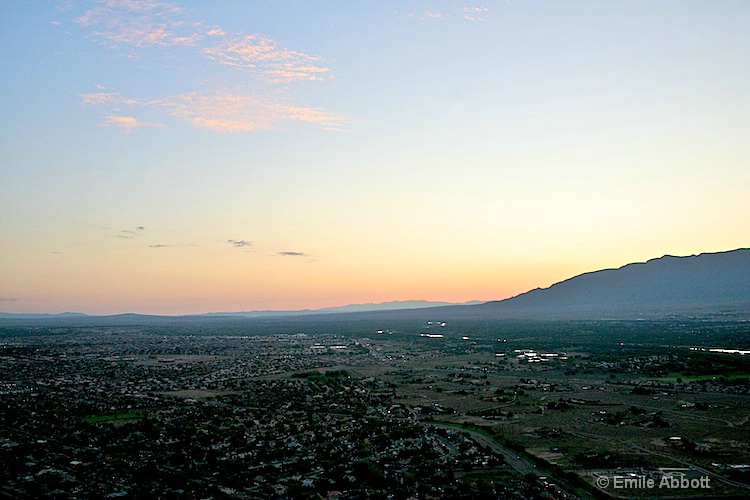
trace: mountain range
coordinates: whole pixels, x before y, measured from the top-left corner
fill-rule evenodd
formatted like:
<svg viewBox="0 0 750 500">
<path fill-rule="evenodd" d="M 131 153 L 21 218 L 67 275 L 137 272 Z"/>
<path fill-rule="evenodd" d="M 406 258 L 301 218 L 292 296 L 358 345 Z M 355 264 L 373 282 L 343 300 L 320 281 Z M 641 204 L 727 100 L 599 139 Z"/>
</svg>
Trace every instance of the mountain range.
<svg viewBox="0 0 750 500">
<path fill-rule="evenodd" d="M 228 313 L 214 313 L 177 317 L 154 316 L 130 314 L 102 317 L 98 319 L 109 318 L 118 323 L 151 319 L 189 319 L 204 320 L 239 319 L 336 317 L 342 319 L 386 318 L 413 319 L 439 316 L 443 319 L 571 319 L 648 318 L 676 315 L 730 315 L 750 318 L 750 247 L 736 250 L 680 257 L 667 255 L 644 262 L 628 264 L 616 269 L 605 269 L 582 274 L 554 284 L 547 288 L 538 288 L 507 299 L 483 303 L 452 304 L 443 302 L 403 301 L 374 304 L 360 304 L 311 310 L 279 311 L 251 311 Z M 55 321 L 78 320 L 92 317 L 77 313 L 65 313 L 58 315 L 0 313 L 0 321 L 19 320 L 51 320 Z"/>
<path fill-rule="evenodd" d="M 632 263 L 616 269 L 607 269 L 582 274 L 557 283 L 547 288 L 538 288 L 505 300 L 489 302 L 474 308 L 483 315 L 527 317 L 598 318 L 632 316 L 694 313 L 750 312 L 750 247 L 737 250 L 680 257 L 668 255 L 641 263 Z"/>
<path fill-rule="evenodd" d="M 554 284 L 546 288 L 537 288 L 507 299 L 475 305 L 461 305 L 370 314 L 371 318 L 462 320 L 587 320 L 610 319 L 654 319 L 675 316 L 706 316 L 750 320 L 750 247 L 736 250 L 679 257 L 668 255 L 643 262 L 631 263 L 615 269 L 606 269 L 585 273 Z M 357 314 L 358 318 L 363 319 L 365 314 Z"/>
<path fill-rule="evenodd" d="M 407 310 L 462 305 L 474 305 L 484 303 L 480 301 L 472 301 L 461 303 L 415 300 L 393 301 L 377 303 L 354 304 L 316 309 L 288 310 L 260 310 L 229 312 L 211 312 L 207 313 L 173 317 L 192 318 L 272 318 L 305 316 L 327 314 L 350 313 Z M 82 313 L 70 312 L 55 314 L 33 313 L 0 313 L 0 320 L 5 319 L 81 319 L 89 317 L 103 317 L 101 316 L 93 316 Z M 146 317 L 163 318 L 166 316 L 159 316 L 135 314 L 119 314 L 105 317 L 120 318 Z"/>
</svg>

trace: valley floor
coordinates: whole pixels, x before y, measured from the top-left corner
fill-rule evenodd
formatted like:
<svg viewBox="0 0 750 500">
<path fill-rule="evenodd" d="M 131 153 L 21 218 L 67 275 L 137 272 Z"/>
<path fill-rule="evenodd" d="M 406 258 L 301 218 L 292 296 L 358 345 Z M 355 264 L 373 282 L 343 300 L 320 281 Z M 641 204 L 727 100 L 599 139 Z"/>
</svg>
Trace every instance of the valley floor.
<svg viewBox="0 0 750 500">
<path fill-rule="evenodd" d="M 503 337 L 480 331 L 470 335 L 445 329 L 439 338 L 376 329 L 371 335 L 336 333 L 283 333 L 255 335 L 224 328 L 199 332 L 129 326 L 105 327 L 4 329 L 0 338 L 0 494 L 12 497 L 143 497 L 158 492 L 164 497 L 266 498 L 547 497 L 558 498 L 747 496 L 750 492 L 750 410 L 749 359 L 739 354 L 726 354 L 674 346 L 622 343 L 577 344 L 525 335 Z"/>
</svg>

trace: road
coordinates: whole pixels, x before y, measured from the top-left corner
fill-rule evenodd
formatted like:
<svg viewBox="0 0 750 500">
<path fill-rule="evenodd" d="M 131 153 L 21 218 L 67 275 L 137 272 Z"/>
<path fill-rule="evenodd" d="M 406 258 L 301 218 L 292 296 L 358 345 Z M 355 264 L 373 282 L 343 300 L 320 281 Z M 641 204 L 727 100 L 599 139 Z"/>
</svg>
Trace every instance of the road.
<svg viewBox="0 0 750 500">
<path fill-rule="evenodd" d="M 466 433 L 479 444 L 487 447 L 495 453 L 504 457 L 507 464 L 522 475 L 532 474 L 538 477 L 542 477 L 546 476 L 548 484 L 555 484 L 567 493 L 571 498 L 595 498 L 592 496 L 575 489 L 565 481 L 555 477 L 545 470 L 518 455 L 517 453 L 478 431 L 434 422 L 422 422 L 423 424 L 435 426 Z"/>
</svg>

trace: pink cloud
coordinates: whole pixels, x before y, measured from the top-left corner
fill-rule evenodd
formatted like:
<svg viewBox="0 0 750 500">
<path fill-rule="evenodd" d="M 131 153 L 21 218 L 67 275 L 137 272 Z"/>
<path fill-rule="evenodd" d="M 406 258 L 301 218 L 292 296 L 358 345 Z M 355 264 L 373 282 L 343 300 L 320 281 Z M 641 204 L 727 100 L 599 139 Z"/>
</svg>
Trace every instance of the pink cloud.
<svg viewBox="0 0 750 500">
<path fill-rule="evenodd" d="M 193 45 L 203 36 L 188 27 L 185 33 L 185 24 L 175 17 L 182 13 L 182 9 L 174 4 L 149 0 L 100 0 L 100 6 L 90 9 L 75 20 L 79 25 L 96 29 L 89 35 L 108 44 L 124 44 L 137 46 L 158 45 Z"/>
<path fill-rule="evenodd" d="M 218 37 L 222 37 L 226 35 L 226 32 L 220 28 L 216 27 L 211 29 L 210 29 L 204 33 L 208 36 Z"/>
<path fill-rule="evenodd" d="M 138 128 L 161 126 L 160 124 L 142 122 L 136 118 L 131 116 L 107 115 L 105 121 L 98 125 L 103 126 L 118 127 L 130 132 Z"/>
<path fill-rule="evenodd" d="M 240 93 L 215 92 L 211 93 L 191 92 L 159 100 L 151 100 L 126 98 L 116 92 L 97 92 L 81 95 L 83 104 L 103 106 L 109 106 L 111 111 L 99 125 L 117 127 L 127 130 L 145 127 L 161 126 L 162 124 L 143 122 L 132 116 L 118 114 L 120 105 L 136 105 L 154 112 L 168 115 L 191 124 L 196 128 L 222 132 L 250 132 L 275 129 L 285 123 L 304 122 L 318 125 L 327 130 L 341 130 L 341 126 L 346 120 L 343 116 L 323 109 L 294 104 L 276 94 L 263 96 Z"/>
<path fill-rule="evenodd" d="M 300 106 L 268 100 L 256 96 L 226 93 L 222 94 L 203 94 L 194 92 L 176 96 L 167 104 L 170 114 L 199 128 L 220 132 L 249 132 L 275 129 L 282 123 L 299 122 L 315 123 L 329 130 L 336 130 L 344 120 L 342 116 L 322 109 Z"/>
<path fill-rule="evenodd" d="M 149 0 L 100 0 L 100 5 L 89 10 L 75 20 L 78 25 L 91 28 L 90 37 L 112 47 L 123 46 L 176 46 L 199 47 L 201 53 L 219 63 L 253 71 L 259 79 L 269 83 L 287 83 L 295 81 L 323 81 L 330 76 L 330 69 L 323 64 L 323 58 L 303 51 L 292 50 L 279 45 L 273 38 L 259 33 L 229 38 L 224 30 L 217 26 L 206 26 L 204 22 L 188 22 L 181 18 L 182 10 L 174 4 Z M 207 39 L 216 40 L 215 44 L 207 46 Z"/>
<path fill-rule="evenodd" d="M 127 100 L 123 98 L 118 93 L 104 92 L 98 92 L 94 93 L 81 94 L 82 99 L 82 103 L 86 105 L 99 105 L 113 103 L 127 103 Z"/>
<path fill-rule="evenodd" d="M 160 13 L 166 12 L 173 14 L 178 14 L 182 12 L 181 8 L 173 4 L 164 2 L 160 2 L 152 0 L 100 0 L 100 3 L 104 4 L 109 8 L 119 8 L 136 12 L 156 11 Z"/>
<path fill-rule="evenodd" d="M 331 78 L 331 71 L 320 56 L 284 47 L 271 37 L 261 34 L 229 36 L 222 28 L 203 22 L 184 19 L 182 9 L 171 3 L 154 0 L 97 0 L 99 4 L 76 19 L 78 25 L 88 29 L 88 36 L 112 48 L 124 46 L 138 47 L 181 46 L 199 53 L 217 63 L 247 70 L 251 81 L 241 87 L 257 89 L 251 94 L 241 90 L 234 92 L 192 92 L 151 100 L 125 97 L 107 88 L 98 86 L 95 92 L 81 94 L 82 104 L 90 106 L 106 106 L 108 113 L 100 125 L 120 128 L 128 131 L 143 127 L 161 126 L 160 124 L 143 122 L 122 109 L 132 106 L 145 107 L 150 112 L 188 122 L 197 128 L 221 132 L 247 132 L 276 129 L 283 124 L 303 122 L 318 125 L 328 130 L 339 130 L 345 119 L 340 115 L 324 109 L 295 104 L 289 87 L 277 87 L 271 92 L 271 85 L 302 81 L 321 81 Z"/>
<path fill-rule="evenodd" d="M 95 106 L 108 104 L 113 105 L 134 105 L 147 106 L 156 104 L 160 101 L 148 101 L 129 98 L 126 98 L 117 92 L 95 92 L 89 93 L 81 94 L 82 104 Z"/>
<path fill-rule="evenodd" d="M 275 40 L 267 36 L 257 33 L 252 35 L 236 38 L 214 46 L 203 49 L 203 53 L 213 60 L 223 64 L 256 71 L 267 81 L 276 83 L 303 80 L 324 80 L 331 70 L 319 64 L 323 58 L 300 51 L 295 51 L 279 46 Z"/>
</svg>

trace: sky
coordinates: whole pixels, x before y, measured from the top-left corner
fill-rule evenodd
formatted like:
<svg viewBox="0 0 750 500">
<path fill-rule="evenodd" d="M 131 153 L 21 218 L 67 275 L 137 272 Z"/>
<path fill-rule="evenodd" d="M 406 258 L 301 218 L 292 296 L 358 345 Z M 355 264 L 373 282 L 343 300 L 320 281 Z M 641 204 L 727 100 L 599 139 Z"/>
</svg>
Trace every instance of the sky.
<svg viewBox="0 0 750 500">
<path fill-rule="evenodd" d="M 502 299 L 585 272 L 661 257 L 750 247 L 750 4 L 746 1 L 387 1 L 307 1 L 5 0 L 0 8 L 0 311 L 180 314 L 205 312 L 313 308 L 358 303 L 417 299 L 455 302 Z"/>
</svg>

